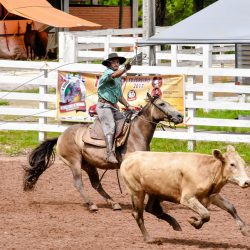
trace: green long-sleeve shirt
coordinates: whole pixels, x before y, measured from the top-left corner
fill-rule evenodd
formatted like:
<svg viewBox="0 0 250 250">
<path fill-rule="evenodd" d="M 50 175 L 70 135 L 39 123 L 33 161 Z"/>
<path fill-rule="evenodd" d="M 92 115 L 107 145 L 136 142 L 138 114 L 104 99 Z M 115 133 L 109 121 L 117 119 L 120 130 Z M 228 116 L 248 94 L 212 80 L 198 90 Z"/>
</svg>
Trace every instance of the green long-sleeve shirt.
<svg viewBox="0 0 250 250">
<path fill-rule="evenodd" d="M 108 68 L 108 69 L 105 70 L 103 74 L 99 80 L 98 87 L 98 97 L 102 98 L 114 104 L 118 102 L 119 99 L 122 95 L 122 81 L 121 77 L 113 78 L 111 76 L 114 72 L 113 70 Z"/>
</svg>

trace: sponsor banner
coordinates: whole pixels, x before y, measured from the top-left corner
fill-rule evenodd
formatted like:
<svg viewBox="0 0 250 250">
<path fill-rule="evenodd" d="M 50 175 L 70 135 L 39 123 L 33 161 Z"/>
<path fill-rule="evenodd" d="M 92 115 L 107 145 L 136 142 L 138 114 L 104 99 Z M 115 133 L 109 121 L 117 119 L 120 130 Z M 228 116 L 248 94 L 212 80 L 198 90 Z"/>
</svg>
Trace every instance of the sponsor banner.
<svg viewBox="0 0 250 250">
<path fill-rule="evenodd" d="M 98 98 L 97 94 L 98 80 L 101 74 L 77 73 L 58 71 L 58 87 L 57 92 L 58 106 L 57 110 L 58 118 L 62 121 L 89 122 L 93 121 L 95 113 L 95 108 Z M 166 75 L 162 75 L 160 76 L 128 76 L 122 78 L 122 86 L 123 94 L 126 99 L 131 105 L 139 107 L 146 105 L 146 93 L 149 92 L 152 96 L 159 95 L 164 100 L 175 106 L 180 112 L 184 113 L 184 106 L 183 89 L 184 75 L 178 75 L 170 76 Z M 122 109 L 123 105 L 118 104 Z"/>
</svg>

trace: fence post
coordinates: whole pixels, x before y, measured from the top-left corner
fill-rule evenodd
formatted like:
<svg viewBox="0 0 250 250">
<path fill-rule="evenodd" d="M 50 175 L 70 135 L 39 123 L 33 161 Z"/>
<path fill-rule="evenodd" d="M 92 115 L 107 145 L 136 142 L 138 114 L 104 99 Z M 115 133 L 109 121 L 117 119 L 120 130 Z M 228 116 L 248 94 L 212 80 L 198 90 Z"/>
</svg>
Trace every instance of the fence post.
<svg viewBox="0 0 250 250">
<path fill-rule="evenodd" d="M 110 52 L 110 41 L 111 35 L 107 35 L 106 38 L 106 40 L 104 46 L 104 50 L 105 54 L 104 52 L 105 57 L 103 58 L 104 60 L 107 59 Z"/>
<path fill-rule="evenodd" d="M 77 49 L 77 37 L 76 33 L 72 32 L 68 32 L 64 31 L 65 32 L 59 32 L 59 62 L 72 63 L 76 63 L 78 58 Z"/>
<path fill-rule="evenodd" d="M 191 119 L 195 117 L 195 109 L 188 108 L 187 111 L 187 119 Z M 195 147 L 196 143 L 197 142 L 193 140 L 189 140 L 188 143 L 188 149 L 189 151 L 193 151 Z M 196 94 L 193 92 L 188 92 L 187 95 L 187 99 L 193 101 L 196 99 Z M 195 76 L 188 76 L 187 80 L 185 84 L 195 84 Z M 187 129 L 187 133 L 190 134 L 194 133 L 195 131 L 195 126 L 193 125 L 189 125 Z"/>
<path fill-rule="evenodd" d="M 206 69 L 211 68 L 212 66 L 212 45 L 203 45 L 203 68 Z M 212 78 L 208 73 L 204 73 L 203 76 L 203 84 L 211 84 L 212 82 Z M 213 96 L 212 97 L 212 93 L 207 91 L 204 91 L 203 94 L 203 99 L 209 101 L 211 101 Z M 208 110 L 210 109 L 206 109 L 206 112 L 210 111 Z"/>
<path fill-rule="evenodd" d="M 42 82 L 39 86 L 39 93 L 40 97 L 39 104 L 39 110 L 41 110 L 41 112 L 48 108 L 47 100 L 46 102 L 44 99 L 44 95 L 48 93 L 48 87 L 47 83 L 48 77 L 48 69 L 47 67 L 43 69 L 44 73 L 43 81 Z M 41 128 L 39 128 L 39 132 L 38 139 L 40 143 L 46 139 L 46 135 L 47 133 L 43 131 L 41 131 Z M 39 117 L 39 125 L 41 125 L 40 127 L 45 124 L 47 124 L 47 117 Z M 43 115 L 43 113 L 40 114 Z"/>
<path fill-rule="evenodd" d="M 173 45 L 172 43 L 171 48 L 171 67 L 177 67 L 177 45 Z"/>
</svg>

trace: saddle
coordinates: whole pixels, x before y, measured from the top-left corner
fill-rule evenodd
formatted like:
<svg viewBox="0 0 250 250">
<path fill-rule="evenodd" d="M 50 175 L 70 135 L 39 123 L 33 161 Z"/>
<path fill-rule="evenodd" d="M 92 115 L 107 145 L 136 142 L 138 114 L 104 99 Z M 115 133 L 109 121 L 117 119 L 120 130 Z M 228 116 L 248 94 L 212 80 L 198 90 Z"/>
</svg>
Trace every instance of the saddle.
<svg viewBox="0 0 250 250">
<path fill-rule="evenodd" d="M 94 145 L 100 147 L 106 147 L 105 137 L 101 125 L 100 121 L 97 116 L 97 118 L 93 121 L 95 122 L 89 126 L 85 133 L 82 137 L 83 142 L 89 144 Z M 130 119 L 129 121 L 126 117 L 115 122 L 116 124 L 116 130 L 114 138 L 114 143 L 115 147 L 119 147 L 123 145 L 125 143 L 127 136 L 129 132 L 130 124 Z"/>
</svg>

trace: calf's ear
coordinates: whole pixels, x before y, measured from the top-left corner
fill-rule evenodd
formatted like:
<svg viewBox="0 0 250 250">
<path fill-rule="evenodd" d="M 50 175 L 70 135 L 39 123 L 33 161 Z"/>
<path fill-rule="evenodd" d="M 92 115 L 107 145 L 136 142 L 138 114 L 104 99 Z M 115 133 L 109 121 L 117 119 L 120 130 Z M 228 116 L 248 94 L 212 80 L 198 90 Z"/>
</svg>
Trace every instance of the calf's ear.
<svg viewBox="0 0 250 250">
<path fill-rule="evenodd" d="M 235 150 L 235 149 L 232 145 L 228 145 L 227 147 L 227 151 L 230 152 L 234 152 Z"/>
<path fill-rule="evenodd" d="M 220 150 L 216 149 L 214 150 L 213 151 L 213 156 L 217 159 L 223 162 L 225 161 L 225 160 Z"/>
</svg>

